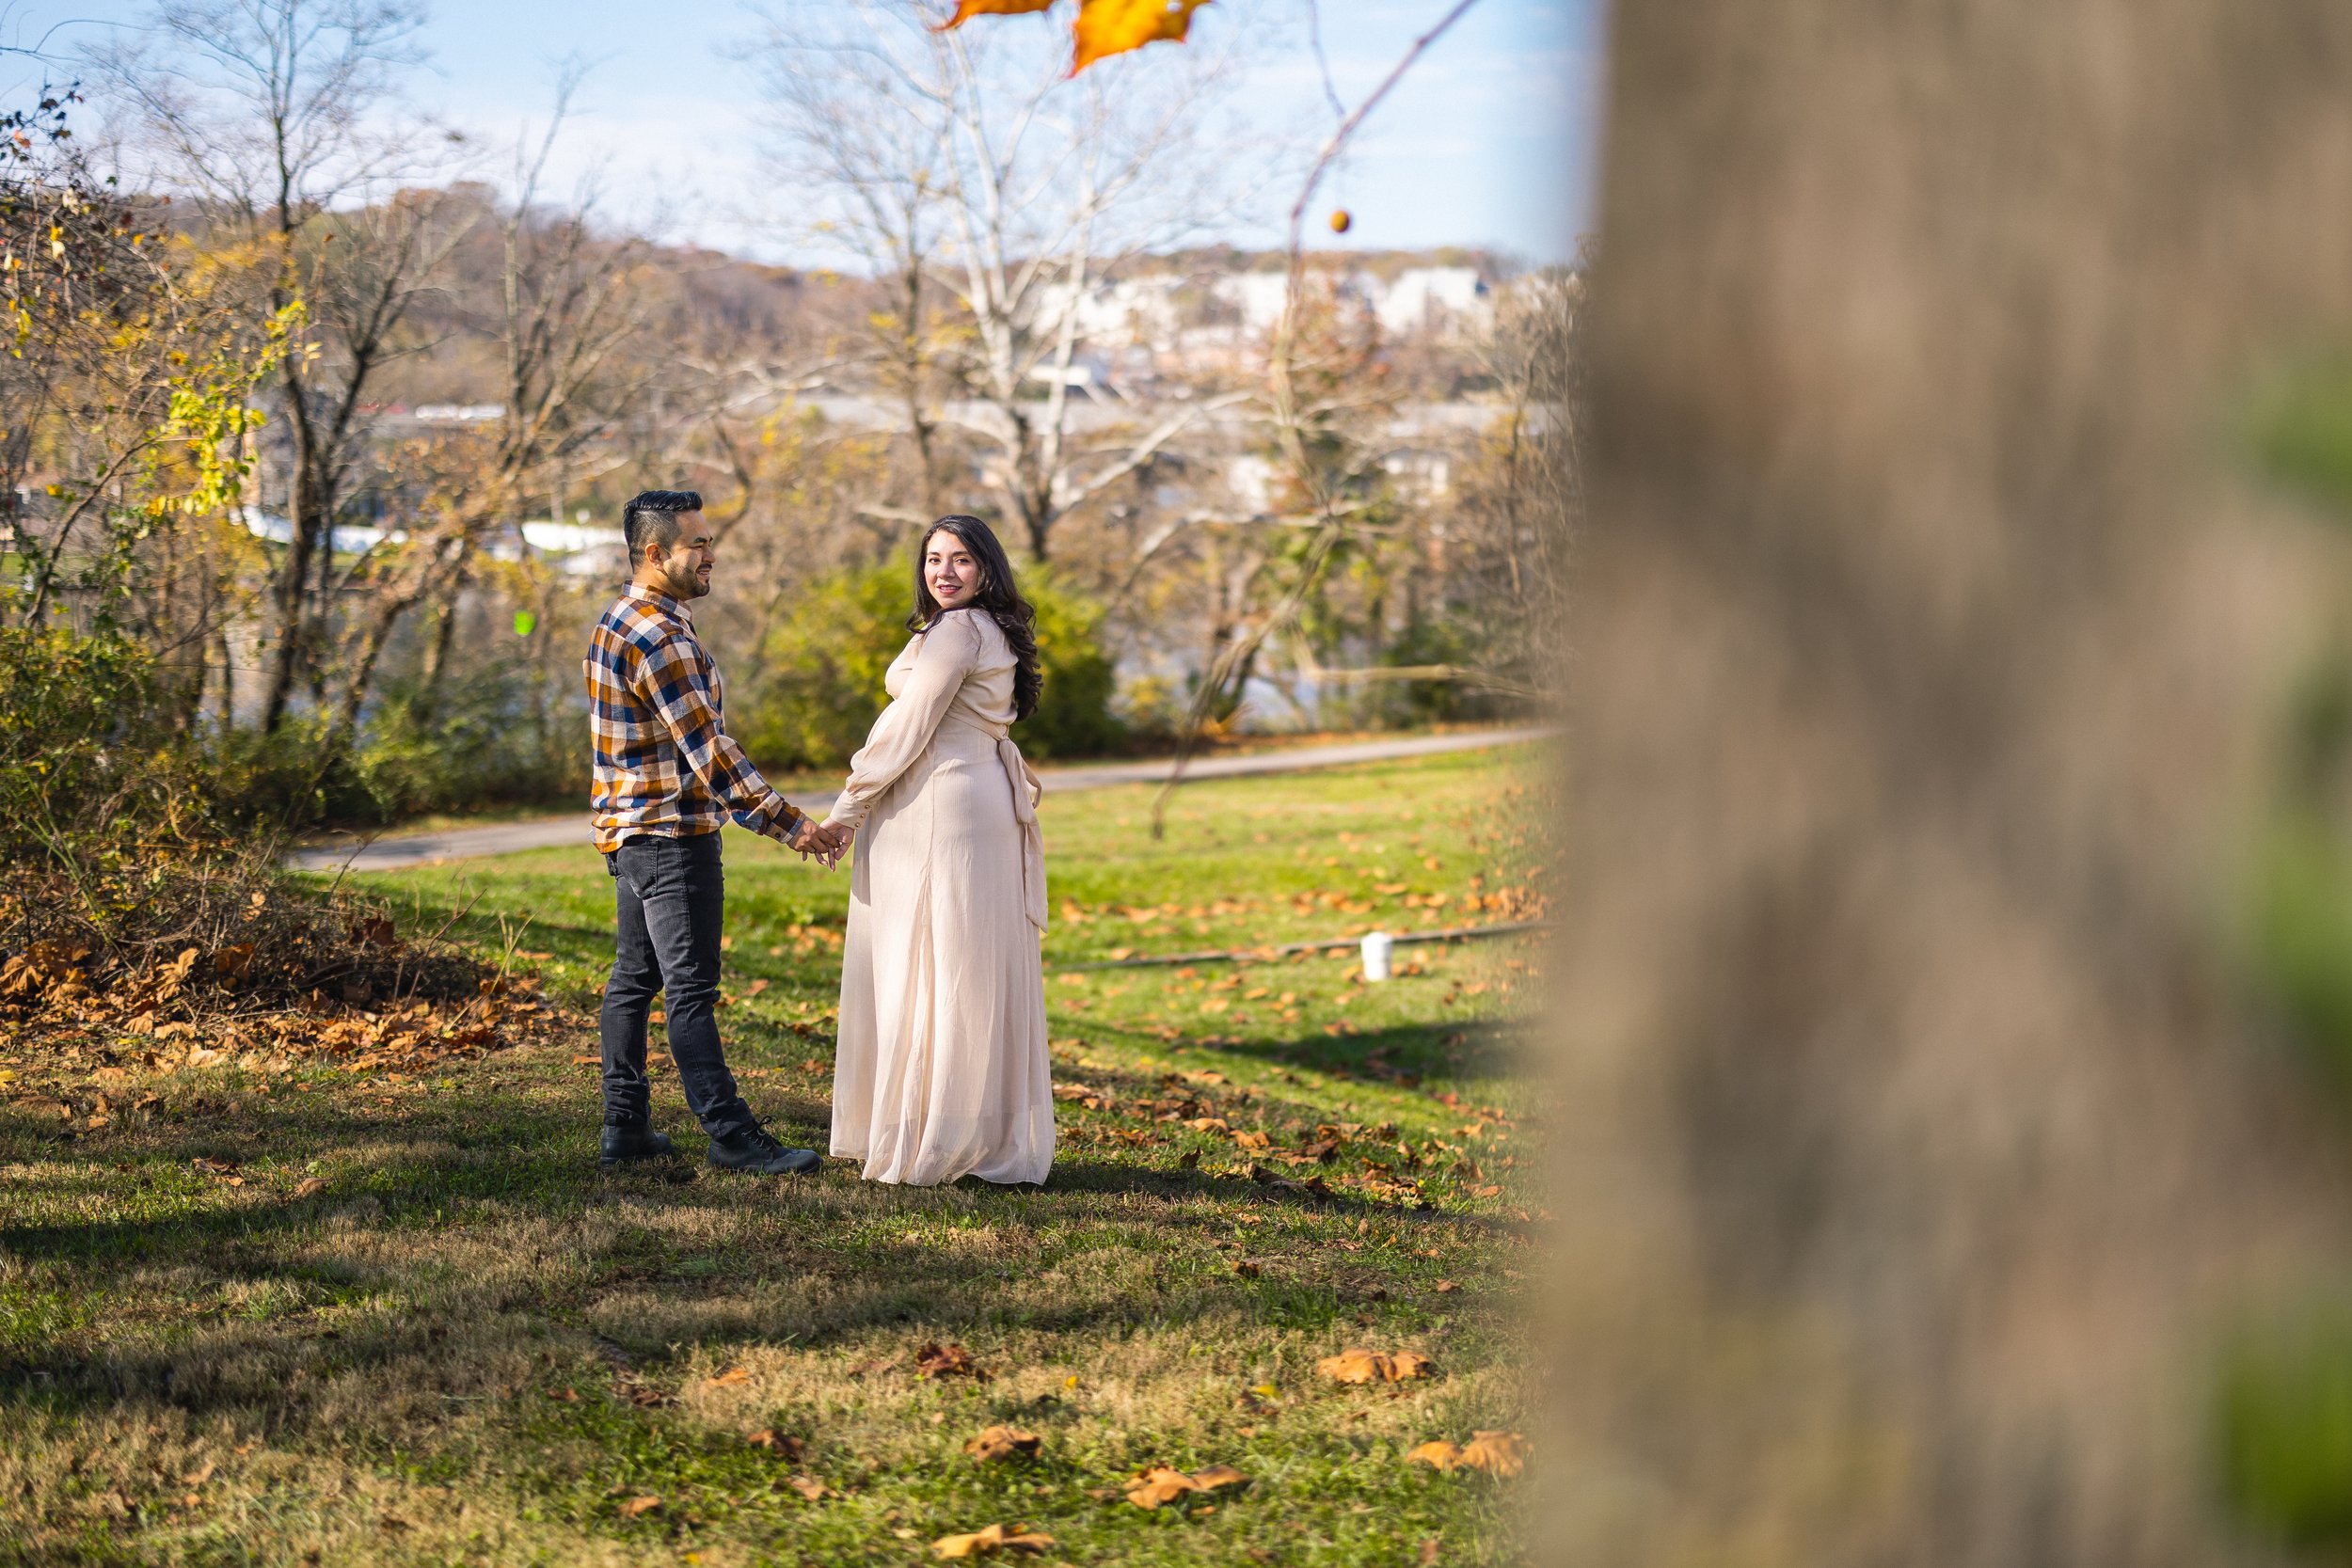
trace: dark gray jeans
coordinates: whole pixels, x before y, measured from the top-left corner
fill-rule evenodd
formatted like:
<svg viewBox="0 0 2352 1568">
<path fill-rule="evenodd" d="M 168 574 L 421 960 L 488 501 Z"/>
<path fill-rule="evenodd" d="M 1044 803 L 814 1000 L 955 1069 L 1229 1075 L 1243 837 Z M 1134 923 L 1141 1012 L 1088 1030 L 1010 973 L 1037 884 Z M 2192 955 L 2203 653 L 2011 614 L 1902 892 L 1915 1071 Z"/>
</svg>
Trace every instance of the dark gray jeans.
<svg viewBox="0 0 2352 1568">
<path fill-rule="evenodd" d="M 649 1087 L 644 1069 L 648 1016 L 656 991 L 666 992 L 666 1030 L 686 1102 L 709 1135 L 723 1139 L 757 1125 L 725 1062 L 714 1014 L 720 981 L 724 895 L 719 832 L 686 837 L 632 836 L 606 857 L 616 882 L 618 920 L 615 961 L 605 991 L 601 1016 L 602 1076 L 606 1124 L 642 1124 L 649 1116 Z"/>
</svg>

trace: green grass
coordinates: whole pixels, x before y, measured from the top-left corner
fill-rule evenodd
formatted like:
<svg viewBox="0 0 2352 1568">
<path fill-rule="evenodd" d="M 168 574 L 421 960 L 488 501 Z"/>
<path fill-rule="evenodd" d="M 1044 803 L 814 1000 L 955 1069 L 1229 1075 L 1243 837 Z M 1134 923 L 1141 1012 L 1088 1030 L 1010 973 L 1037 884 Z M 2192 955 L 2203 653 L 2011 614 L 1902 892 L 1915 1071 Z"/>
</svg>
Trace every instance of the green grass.
<svg viewBox="0 0 2352 1568">
<path fill-rule="evenodd" d="M 656 1075 L 656 1109 L 689 1158 L 618 1179 L 595 1173 L 596 1075 L 587 1031 L 415 1076 L 237 1065 L 151 1075 L 101 1050 L 66 1062 L 10 1055 L 0 1118 L 0 1561 L 913 1563 L 939 1535 L 1024 1522 L 1057 1538 L 1043 1562 L 1387 1564 L 1517 1561 L 1516 1483 L 1405 1464 L 1415 1444 L 1525 1424 L 1527 1353 L 1513 1310 L 1536 1218 L 1530 1090 L 1515 1061 L 1515 1022 L 1538 989 L 1535 938 L 1400 949 L 1412 972 L 1383 987 L 1355 983 L 1353 957 L 1073 973 L 1059 964 L 1494 921 L 1533 911 L 1546 802 L 1534 756 L 1461 756 L 1187 788 L 1154 844 L 1143 789 L 1068 795 L 1043 810 L 1057 916 L 1046 945 L 1057 1085 L 1060 1151 L 1044 1190 L 880 1188 L 839 1162 L 805 1180 L 761 1182 L 709 1174 L 670 1077 Z M 822 1148 L 838 946 L 849 881 L 752 840 L 731 837 L 727 1037 L 748 1097 L 785 1136 Z M 416 926 L 528 953 L 551 994 L 586 1007 L 610 958 L 611 884 L 593 854 L 566 849 L 369 879 Z M 1139 1467 L 1221 1464 L 1248 1473 L 1248 1487 L 1150 1513 L 1120 1496 Z M 1316 1359 L 1351 1345 L 1431 1354 L 1440 1375 L 1387 1389 L 1343 1388 L 1315 1375 Z M 962 1445 L 999 1421 L 1041 1434 L 1036 1459 L 980 1466 Z M 992 1374 L 986 1382 L 914 1376 L 916 1349 L 955 1342 Z M 102 1130 L 63 1141 L 56 1102 L 86 1114 L 99 1092 L 126 1111 Z M 797 1441 L 797 1451 L 747 1443 L 762 1428 Z M 1251 1180 L 1256 1165 L 1328 1196 Z"/>
</svg>

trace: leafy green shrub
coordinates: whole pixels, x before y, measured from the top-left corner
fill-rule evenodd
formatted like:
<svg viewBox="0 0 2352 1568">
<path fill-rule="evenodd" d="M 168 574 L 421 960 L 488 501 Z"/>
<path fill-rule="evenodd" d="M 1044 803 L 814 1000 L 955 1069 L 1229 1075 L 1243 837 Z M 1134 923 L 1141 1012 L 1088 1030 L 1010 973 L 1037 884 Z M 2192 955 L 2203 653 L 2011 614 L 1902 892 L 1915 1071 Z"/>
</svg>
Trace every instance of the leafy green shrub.
<svg viewBox="0 0 2352 1568">
<path fill-rule="evenodd" d="M 891 564 L 824 579 L 810 586 L 761 646 L 747 702 L 730 701 L 729 726 L 753 757 L 772 768 L 833 768 L 841 766 L 861 743 L 885 702 L 883 674 L 908 639 L 902 626 L 910 593 L 904 568 Z"/>
<path fill-rule="evenodd" d="M 2257 466 L 2273 481 L 2342 517 L 2352 516 L 2352 356 L 2339 351 L 2311 356 L 2280 368 L 2255 388 L 2243 412 L 2244 439 Z"/>
<path fill-rule="evenodd" d="M 2217 1460 L 2225 1494 L 2237 1515 L 2264 1533 L 2300 1547 L 2352 1544 L 2352 1315 L 2338 1309 L 2290 1324 L 2246 1331 L 2224 1362 L 2217 1415 Z"/>
<path fill-rule="evenodd" d="M 1489 689 L 1457 680 L 1390 680 L 1364 693 L 1368 701 L 1367 723 L 1407 726 L 1435 722 L 1480 721 L 1524 713 L 1527 704 L 1507 699 Z M 1474 668 L 1489 662 L 1483 641 L 1471 626 L 1458 621 L 1422 620 L 1383 651 L 1378 663 L 1391 669 L 1450 665 Z"/>
<path fill-rule="evenodd" d="M 1033 570 L 1023 587 L 1037 611 L 1036 628 L 1044 680 L 1039 709 L 1013 733 L 1026 754 L 1034 758 L 1094 755 L 1116 750 L 1126 740 L 1125 728 L 1112 707 L 1116 683 L 1114 663 L 1102 647 L 1102 608 L 1077 594 L 1061 590 L 1047 574 Z"/>
<path fill-rule="evenodd" d="M 747 699 L 730 703 L 729 724 L 751 755 L 771 768 L 839 768 L 858 749 L 884 705 L 883 675 L 909 638 L 904 626 L 911 594 L 908 568 L 895 562 L 814 583 L 762 646 Z M 1075 594 L 1063 591 L 1042 573 L 1032 573 L 1022 585 L 1039 613 L 1037 628 L 1044 683 L 1040 710 L 1013 731 L 1025 752 L 1034 758 L 1089 754 L 1118 747 L 1125 733 L 1112 708 L 1113 664 L 1099 643 L 1101 610 Z"/>
<path fill-rule="evenodd" d="M 1142 741 L 1166 744 L 1173 742 L 1181 733 L 1191 697 L 1188 684 L 1163 674 L 1143 674 L 1130 680 L 1113 708 L 1129 742 Z"/>
<path fill-rule="evenodd" d="M 588 793 L 589 744 L 584 721 L 568 707 L 559 719 L 553 744 L 542 740 L 519 679 L 513 672 L 490 670 L 445 682 L 429 699 L 411 683 L 389 684 L 367 723 L 365 739 L 353 761 L 353 773 L 382 820 L 499 802 L 542 800 L 569 794 L 584 805 Z"/>
<path fill-rule="evenodd" d="M 2352 834 L 2345 830 L 2347 806 L 2352 806 L 2352 661 L 2339 655 L 2317 660 L 2304 674 L 2285 709 L 2279 794 L 2256 840 L 2250 865 L 2249 967 L 2317 1066 L 2344 1091 L 2352 1092 Z"/>
<path fill-rule="evenodd" d="M 2352 1091 L 2352 856 L 2330 825 L 2312 813 L 2284 813 L 2270 828 L 2257 862 L 2252 955 L 2256 971 L 2315 1061 L 2344 1089 Z"/>
<path fill-rule="evenodd" d="M 445 682 L 429 699 L 411 682 L 389 681 L 366 716 L 357 744 L 329 747 L 325 716 L 291 714 L 275 734 L 241 730 L 210 736 L 205 753 L 224 816 L 237 823 L 291 831 L 312 823 L 387 824 L 421 814 L 570 796 L 584 803 L 588 792 L 586 725 L 567 709 L 553 745 L 542 743 L 519 673 L 495 668 Z"/>
<path fill-rule="evenodd" d="M 214 838 L 204 779 L 158 704 L 154 662 L 140 645 L 109 630 L 87 636 L 55 626 L 0 629 L 0 862 L 60 865 L 79 858 L 199 847 Z"/>
<path fill-rule="evenodd" d="M 324 898 L 290 885 L 277 860 L 279 840 L 267 817 L 236 794 L 263 765 L 284 778 L 297 777 L 299 733 L 289 727 L 266 755 L 248 748 L 229 769 L 183 728 L 184 707 L 142 645 L 109 629 L 87 635 L 55 626 L 0 629 L 0 956 L 10 967 L 9 1022 L 38 1031 L 80 1029 L 81 1006 L 111 1006 L 127 1021 L 134 998 L 166 999 L 176 1017 L 202 1020 L 214 1009 L 309 1000 L 322 984 L 375 990 L 391 980 L 430 998 L 475 994 L 480 965 L 458 952 L 412 942 L 397 952 L 367 932 L 390 926 L 348 893 Z M 51 991 L 78 999 L 71 1008 L 50 1006 Z M 236 822 L 263 831 L 230 832 Z"/>
</svg>

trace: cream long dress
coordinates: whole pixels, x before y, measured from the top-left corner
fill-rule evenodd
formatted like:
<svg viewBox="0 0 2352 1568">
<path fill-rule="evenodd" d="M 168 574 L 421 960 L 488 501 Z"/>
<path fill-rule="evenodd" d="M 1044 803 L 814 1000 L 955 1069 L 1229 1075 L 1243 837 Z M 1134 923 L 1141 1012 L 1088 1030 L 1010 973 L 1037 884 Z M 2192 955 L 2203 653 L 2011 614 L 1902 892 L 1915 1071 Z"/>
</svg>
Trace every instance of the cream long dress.
<svg viewBox="0 0 2352 1568">
<path fill-rule="evenodd" d="M 874 725 L 830 818 L 857 830 L 839 1008 L 831 1152 L 863 1161 L 866 1179 L 928 1186 L 971 1174 L 994 1182 L 1043 1182 L 1053 1163 L 1054 1127 L 1040 942 L 1045 921 L 1044 871 L 1034 811 L 1040 785 L 1005 732 L 1013 716 L 1014 657 L 1001 630 L 984 611 L 946 611 L 898 655 L 884 677 L 891 703 Z"/>
</svg>

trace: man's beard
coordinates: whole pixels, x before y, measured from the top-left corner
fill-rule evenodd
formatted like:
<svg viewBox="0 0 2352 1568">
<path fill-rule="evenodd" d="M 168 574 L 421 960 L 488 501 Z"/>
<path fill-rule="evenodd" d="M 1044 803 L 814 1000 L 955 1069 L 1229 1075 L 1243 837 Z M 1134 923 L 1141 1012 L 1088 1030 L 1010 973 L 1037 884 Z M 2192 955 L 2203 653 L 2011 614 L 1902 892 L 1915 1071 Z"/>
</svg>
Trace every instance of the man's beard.
<svg viewBox="0 0 2352 1568">
<path fill-rule="evenodd" d="M 673 596 L 682 600 L 692 599 L 707 595 L 709 591 L 708 583 L 697 572 L 689 572 L 669 578 Z"/>
</svg>

